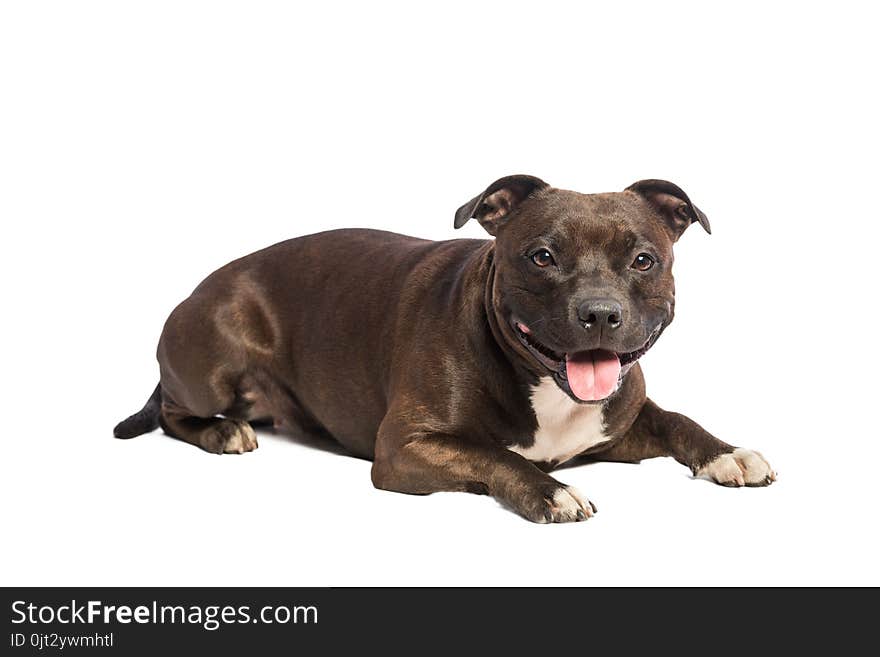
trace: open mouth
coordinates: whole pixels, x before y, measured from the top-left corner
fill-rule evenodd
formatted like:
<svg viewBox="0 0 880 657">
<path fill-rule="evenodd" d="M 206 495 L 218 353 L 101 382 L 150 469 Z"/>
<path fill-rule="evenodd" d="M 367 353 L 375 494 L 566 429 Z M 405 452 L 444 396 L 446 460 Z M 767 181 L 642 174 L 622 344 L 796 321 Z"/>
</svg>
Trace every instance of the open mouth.
<svg viewBox="0 0 880 657">
<path fill-rule="evenodd" d="M 578 401 L 585 402 L 596 402 L 604 400 L 617 390 L 623 376 L 640 357 L 646 353 L 660 335 L 662 324 L 654 329 L 642 347 L 630 352 L 616 352 L 598 349 L 568 353 L 560 353 L 539 342 L 525 325 L 517 321 L 513 321 L 513 327 L 520 341 L 539 363 L 552 373 L 556 382 L 565 392 Z"/>
</svg>

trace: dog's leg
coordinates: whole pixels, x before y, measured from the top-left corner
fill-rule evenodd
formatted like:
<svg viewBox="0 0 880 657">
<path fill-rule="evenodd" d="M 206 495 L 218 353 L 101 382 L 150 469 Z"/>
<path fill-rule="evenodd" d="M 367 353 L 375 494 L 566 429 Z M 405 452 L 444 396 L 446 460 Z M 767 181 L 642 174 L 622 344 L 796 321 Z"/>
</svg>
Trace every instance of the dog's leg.
<svg viewBox="0 0 880 657">
<path fill-rule="evenodd" d="M 218 454 L 227 453 L 242 453 L 254 450 L 258 447 L 255 432 L 247 421 L 216 417 L 205 418 L 189 415 L 181 409 L 172 410 L 171 405 L 163 404 L 160 422 L 163 429 L 167 434 L 199 447 L 209 452 Z"/>
<path fill-rule="evenodd" d="M 255 319 L 244 300 L 235 297 L 223 304 L 196 292 L 176 308 L 165 324 L 157 352 L 160 367 L 161 407 L 159 423 L 167 434 L 214 453 L 242 453 L 257 449 L 256 435 L 248 421 L 247 402 L 241 388 L 252 351 L 258 347 L 253 340 Z"/>
<path fill-rule="evenodd" d="M 683 415 L 663 410 L 650 400 L 646 400 L 637 418 L 627 433 L 607 450 L 591 455 L 595 460 L 634 462 L 644 459 L 662 456 L 671 456 L 691 469 L 695 477 L 704 478 L 726 486 L 765 486 L 776 480 L 776 474 L 761 454 L 755 451 L 732 446 L 714 437 L 695 422 Z"/>
<path fill-rule="evenodd" d="M 426 494 L 443 491 L 459 491 L 490 495 L 522 516 L 534 522 L 542 523 L 584 520 L 595 513 L 595 506 L 574 488 L 562 484 L 519 455 L 498 445 L 476 442 L 445 434 L 425 434 L 419 435 L 385 431 L 380 429 L 372 472 L 374 486 L 381 489 L 414 494 Z"/>
</svg>

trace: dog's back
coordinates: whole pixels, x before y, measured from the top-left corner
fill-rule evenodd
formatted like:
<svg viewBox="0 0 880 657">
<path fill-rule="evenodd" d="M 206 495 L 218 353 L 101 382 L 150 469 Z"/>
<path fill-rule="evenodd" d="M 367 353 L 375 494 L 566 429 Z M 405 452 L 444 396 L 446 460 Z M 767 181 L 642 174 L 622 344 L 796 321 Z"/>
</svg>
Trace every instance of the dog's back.
<svg viewBox="0 0 880 657">
<path fill-rule="evenodd" d="M 392 359 L 407 357 L 394 351 L 396 332 L 412 328 L 400 323 L 401 309 L 427 302 L 426 295 L 442 295 L 443 277 L 486 242 L 478 239 L 434 242 L 384 231 L 342 228 L 281 242 L 233 261 L 208 276 L 168 317 L 157 350 L 162 383 L 143 410 L 117 426 L 116 436 L 129 437 L 157 428 L 161 401 L 168 410 L 183 409 L 201 418 L 219 415 L 241 420 L 294 425 L 301 429 L 326 432 L 356 454 L 370 457 L 376 433 L 385 411 Z"/>
</svg>

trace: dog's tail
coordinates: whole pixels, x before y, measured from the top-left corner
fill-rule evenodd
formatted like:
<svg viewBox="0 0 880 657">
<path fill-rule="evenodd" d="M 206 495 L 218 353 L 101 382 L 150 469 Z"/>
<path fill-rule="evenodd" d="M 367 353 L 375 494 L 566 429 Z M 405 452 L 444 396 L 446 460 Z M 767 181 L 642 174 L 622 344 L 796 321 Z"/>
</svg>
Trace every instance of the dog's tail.
<svg viewBox="0 0 880 657">
<path fill-rule="evenodd" d="M 159 383 L 142 409 L 121 422 L 114 428 L 113 433 L 116 438 L 129 439 L 154 430 L 159 427 L 159 419 L 161 403 L 161 386 Z"/>
</svg>

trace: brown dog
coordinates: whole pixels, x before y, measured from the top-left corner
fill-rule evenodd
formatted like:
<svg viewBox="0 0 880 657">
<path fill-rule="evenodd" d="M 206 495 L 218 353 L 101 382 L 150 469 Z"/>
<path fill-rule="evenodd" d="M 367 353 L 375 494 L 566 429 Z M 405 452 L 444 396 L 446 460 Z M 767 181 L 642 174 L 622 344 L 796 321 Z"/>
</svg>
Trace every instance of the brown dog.
<svg viewBox="0 0 880 657">
<path fill-rule="evenodd" d="M 661 409 L 648 399 L 638 361 L 673 319 L 672 245 L 690 224 L 698 221 L 708 233 L 709 221 L 680 188 L 666 181 L 643 180 L 618 193 L 587 195 L 553 188 L 536 177 L 517 175 L 498 180 L 456 212 L 456 228 L 473 217 L 496 239 L 434 242 L 373 230 L 332 231 L 286 241 L 232 262 L 208 277 L 169 317 L 158 345 L 161 381 L 143 410 L 117 425 L 114 435 L 126 439 L 161 426 L 169 434 L 215 453 L 242 453 L 258 447 L 251 422 L 285 423 L 333 437 L 355 455 L 373 459 L 372 480 L 378 488 L 409 493 L 460 491 L 489 494 L 533 522 L 584 520 L 596 509 L 583 495 L 546 474 L 556 466 L 581 455 L 610 462 L 671 455 L 698 475 L 728 486 L 764 486 L 776 476 L 761 454 L 722 443 L 688 418 Z"/>
</svg>

